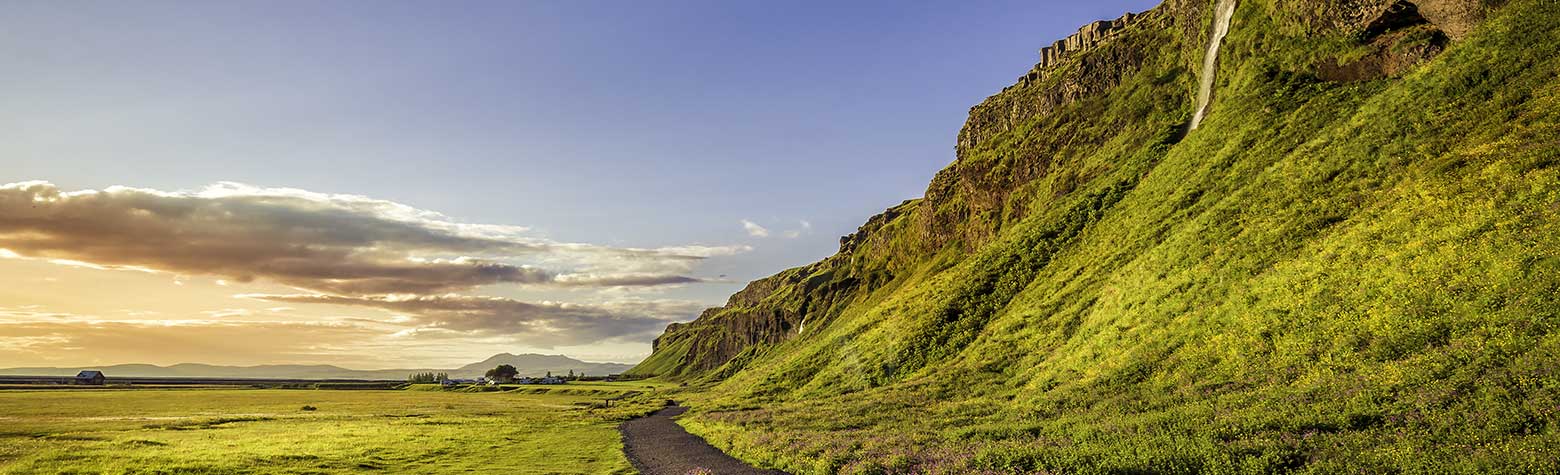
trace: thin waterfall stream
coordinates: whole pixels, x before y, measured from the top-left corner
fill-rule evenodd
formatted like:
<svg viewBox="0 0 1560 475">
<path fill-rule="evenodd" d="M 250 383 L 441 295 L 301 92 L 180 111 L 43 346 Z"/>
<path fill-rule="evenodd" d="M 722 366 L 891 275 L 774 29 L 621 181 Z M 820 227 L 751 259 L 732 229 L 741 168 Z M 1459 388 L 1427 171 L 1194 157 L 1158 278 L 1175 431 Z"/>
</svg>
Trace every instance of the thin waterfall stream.
<svg viewBox="0 0 1560 475">
<path fill-rule="evenodd" d="M 1203 62 L 1202 72 L 1199 78 L 1199 87 L 1195 107 L 1195 112 L 1190 125 L 1190 129 L 1195 130 L 1203 119 L 1211 103 L 1214 83 L 1217 70 L 1217 63 L 1219 51 L 1225 37 L 1229 31 L 1231 20 L 1237 5 L 1237 0 L 1218 0 L 1215 7 L 1216 15 L 1207 50 Z"/>
</svg>

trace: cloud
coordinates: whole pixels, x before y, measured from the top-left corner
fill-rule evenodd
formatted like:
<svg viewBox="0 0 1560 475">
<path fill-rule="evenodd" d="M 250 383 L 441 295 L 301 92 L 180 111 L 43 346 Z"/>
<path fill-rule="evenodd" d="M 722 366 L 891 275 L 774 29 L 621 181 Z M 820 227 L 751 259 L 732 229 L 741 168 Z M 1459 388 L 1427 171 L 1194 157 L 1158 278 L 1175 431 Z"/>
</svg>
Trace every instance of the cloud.
<svg viewBox="0 0 1560 475">
<path fill-rule="evenodd" d="M 40 311 L 40 307 L 35 305 L 31 305 L 20 307 L 0 307 L 0 321 L 14 322 L 29 321 L 61 321 L 80 318 L 79 316 L 71 313 Z"/>
<path fill-rule="evenodd" d="M 794 239 L 811 232 L 812 224 L 806 220 L 799 220 L 800 228 L 798 229 L 788 230 L 783 233 L 784 238 Z"/>
<path fill-rule="evenodd" d="M 569 274 L 556 276 L 553 280 L 559 284 L 569 286 L 622 287 L 656 286 L 704 282 L 707 280 L 675 275 L 633 273 L 600 275 L 599 274 Z"/>
<path fill-rule="evenodd" d="M 220 183 L 195 192 L 172 192 L 116 186 L 100 190 L 64 192 L 48 182 L 35 181 L 0 185 L 0 258 L 28 258 L 84 267 L 213 276 L 237 283 L 262 279 L 312 291 L 342 294 L 441 293 L 497 284 L 580 286 L 650 286 L 701 282 L 685 274 L 705 258 L 747 251 L 746 246 L 685 246 L 656 249 L 621 248 L 551 241 L 528 236 L 525 227 L 460 223 L 441 214 L 369 197 Z"/>
<path fill-rule="evenodd" d="M 769 237 L 773 234 L 771 230 L 753 221 L 746 219 L 740 220 L 740 222 L 750 237 L 765 238 Z M 785 230 L 779 233 L 779 236 L 788 239 L 794 239 L 811 233 L 812 227 L 812 223 L 806 220 L 798 220 L 799 228 Z"/>
<path fill-rule="evenodd" d="M 669 322 L 690 319 L 706 306 L 696 302 L 671 300 L 636 300 L 597 304 L 586 304 L 551 302 L 526 302 L 504 298 L 448 294 L 437 295 L 344 296 L 320 294 L 247 294 L 239 297 L 289 304 L 326 304 L 375 308 L 406 315 L 405 324 L 412 327 L 397 333 L 404 337 L 451 336 L 504 336 L 516 338 L 533 347 L 545 348 L 593 343 L 609 340 L 652 336 L 664 329 Z"/>
<path fill-rule="evenodd" d="M 761 238 L 768 237 L 770 234 L 769 230 L 762 226 L 752 221 L 745 219 L 740 221 L 749 236 Z"/>
<path fill-rule="evenodd" d="M 749 252 L 753 250 L 752 246 L 744 245 L 710 246 L 675 246 L 658 248 L 651 251 L 664 254 L 697 258 L 704 258 L 728 256 Z"/>
<path fill-rule="evenodd" d="M 257 361 L 280 363 L 307 363 L 355 356 L 386 331 L 369 326 L 344 322 L 296 322 L 114 321 L 20 322 L 0 321 L 0 362 L 44 365 L 142 362 L 165 364 L 189 362 L 250 365 Z"/>
</svg>

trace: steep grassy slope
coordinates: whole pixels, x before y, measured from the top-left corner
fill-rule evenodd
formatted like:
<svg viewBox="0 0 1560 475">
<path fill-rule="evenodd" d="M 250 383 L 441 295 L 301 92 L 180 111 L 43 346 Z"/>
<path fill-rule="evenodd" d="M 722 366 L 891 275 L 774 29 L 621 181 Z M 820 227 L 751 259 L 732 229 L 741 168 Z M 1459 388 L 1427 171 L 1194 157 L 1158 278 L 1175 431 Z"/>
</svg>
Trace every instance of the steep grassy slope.
<svg viewBox="0 0 1560 475">
<path fill-rule="evenodd" d="M 1210 4 L 1170 1 L 1110 41 L 1020 83 L 973 109 L 955 163 L 938 175 L 925 196 L 875 219 L 828 260 L 756 283 L 727 306 L 669 332 L 639 371 L 684 377 L 702 389 L 690 428 L 742 457 L 802 473 L 961 472 L 1163 473 L 1308 471 L 1318 473 L 1560 472 L 1560 260 L 1560 4 L 1542 0 L 1513 0 L 1476 25 L 1410 24 L 1384 30 L 1370 2 L 1242 1 L 1224 49 L 1212 113 L 1198 130 L 1182 136 Z M 1427 4 L 1427 15 L 1450 9 Z"/>
</svg>

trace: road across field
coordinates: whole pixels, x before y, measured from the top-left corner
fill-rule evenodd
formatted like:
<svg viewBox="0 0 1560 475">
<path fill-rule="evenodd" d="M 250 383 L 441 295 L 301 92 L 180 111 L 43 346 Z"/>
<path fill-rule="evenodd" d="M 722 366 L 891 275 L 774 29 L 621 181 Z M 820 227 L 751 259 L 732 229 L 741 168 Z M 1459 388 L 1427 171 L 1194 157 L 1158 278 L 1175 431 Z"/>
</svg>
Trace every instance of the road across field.
<svg viewBox="0 0 1560 475">
<path fill-rule="evenodd" d="M 755 468 L 722 452 L 699 437 L 689 433 L 671 418 L 686 412 L 686 407 L 672 406 L 660 410 L 649 416 L 628 421 L 619 426 L 628 459 L 642 475 L 686 475 L 702 468 L 715 475 L 786 475 L 785 472 Z"/>
</svg>

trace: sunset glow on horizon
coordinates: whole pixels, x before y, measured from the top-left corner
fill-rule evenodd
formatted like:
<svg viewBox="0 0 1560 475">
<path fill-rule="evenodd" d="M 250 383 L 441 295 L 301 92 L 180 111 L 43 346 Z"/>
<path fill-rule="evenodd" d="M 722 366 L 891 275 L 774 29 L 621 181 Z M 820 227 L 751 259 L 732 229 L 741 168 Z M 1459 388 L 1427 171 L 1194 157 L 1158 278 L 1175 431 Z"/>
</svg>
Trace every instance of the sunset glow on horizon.
<svg viewBox="0 0 1560 475">
<path fill-rule="evenodd" d="M 689 246 L 641 249 L 558 242 L 529 236 L 521 226 L 456 223 L 438 213 L 371 198 L 221 183 L 195 192 L 172 192 L 125 187 L 65 192 L 46 182 L 0 184 L 0 274 L 12 285 L 1 291 L 0 360 L 19 365 L 198 362 L 228 364 L 335 362 L 369 369 L 433 363 L 456 364 L 504 351 L 563 352 L 601 360 L 633 361 L 641 344 L 672 322 L 689 319 L 705 305 L 698 301 L 657 297 L 660 288 L 699 285 L 712 279 L 694 276 L 704 261 L 749 251 L 748 246 Z M 525 290 L 567 292 L 575 301 L 519 300 Z"/>
</svg>

